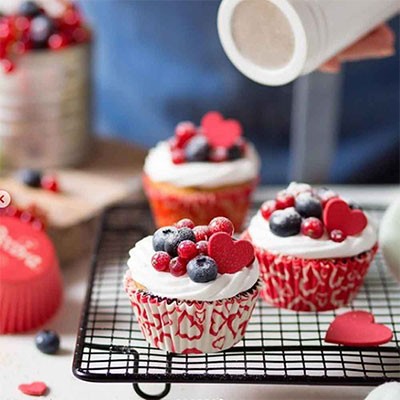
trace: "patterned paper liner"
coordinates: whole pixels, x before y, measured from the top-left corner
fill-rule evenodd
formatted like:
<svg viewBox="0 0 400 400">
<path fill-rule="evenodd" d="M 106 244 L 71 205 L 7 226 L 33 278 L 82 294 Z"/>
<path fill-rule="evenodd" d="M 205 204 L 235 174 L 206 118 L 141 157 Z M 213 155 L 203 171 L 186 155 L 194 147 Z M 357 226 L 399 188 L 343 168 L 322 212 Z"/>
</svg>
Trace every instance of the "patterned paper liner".
<svg viewBox="0 0 400 400">
<path fill-rule="evenodd" d="M 267 302 L 276 307 L 285 308 L 297 311 L 327 311 L 345 306 L 356 296 L 363 283 L 364 278 L 379 246 L 375 245 L 372 249 L 352 257 L 324 259 L 304 259 L 292 256 L 271 253 L 264 249 L 255 247 L 256 256 L 260 265 L 260 277 L 264 285 L 261 291 L 261 297 Z M 245 233 L 244 238 L 250 239 L 249 234 Z"/>
<path fill-rule="evenodd" d="M 137 288 L 128 271 L 125 277 L 124 285 L 143 335 L 151 345 L 163 350 L 175 353 L 188 354 L 195 354 L 216 352 L 224 350 L 233 346 L 243 338 L 248 323 L 258 298 L 260 284 L 256 283 L 252 288 L 233 297 L 212 302 L 200 301 L 187 301 L 163 298 L 158 297 Z"/>
<path fill-rule="evenodd" d="M 207 225 L 213 217 L 224 216 L 230 219 L 238 232 L 240 230 L 245 220 L 251 201 L 251 196 L 256 186 L 258 179 L 238 185 L 208 190 L 176 188 L 171 185 L 161 184 L 153 182 L 147 175 L 143 175 L 143 180 L 144 188 L 150 203 L 155 221 L 158 227 L 171 225 L 183 218 L 191 218 L 196 225 Z"/>
</svg>

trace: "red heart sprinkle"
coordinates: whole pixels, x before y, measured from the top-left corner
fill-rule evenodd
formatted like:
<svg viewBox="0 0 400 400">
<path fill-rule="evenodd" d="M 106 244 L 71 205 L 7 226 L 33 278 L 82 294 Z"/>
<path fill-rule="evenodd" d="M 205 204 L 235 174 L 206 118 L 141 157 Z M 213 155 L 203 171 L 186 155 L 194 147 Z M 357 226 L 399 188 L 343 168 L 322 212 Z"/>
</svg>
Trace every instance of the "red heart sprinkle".
<svg viewBox="0 0 400 400">
<path fill-rule="evenodd" d="M 218 271 L 220 274 L 229 273 L 234 273 L 250 265 L 254 260 L 254 249 L 251 243 L 246 240 L 240 240 L 236 241 L 228 234 L 224 232 L 219 232 L 212 235 L 209 240 L 208 247 L 208 255 L 215 260 L 218 267 Z"/>
<path fill-rule="evenodd" d="M 362 347 L 369 346 L 377 346 L 388 342 L 393 338 L 393 333 L 391 329 L 384 325 L 374 323 L 374 315 L 365 311 L 350 311 L 336 317 L 329 327 L 325 337 L 326 342 L 348 346 L 358 346 Z"/>
<path fill-rule="evenodd" d="M 210 145 L 214 147 L 219 147 L 228 148 L 235 144 L 242 135 L 242 127 L 240 123 L 236 120 L 230 119 L 225 120 L 219 112 L 211 111 L 204 115 L 201 121 L 201 125 L 203 129 L 203 133 L 207 138 Z"/>
<path fill-rule="evenodd" d="M 47 385 L 43 382 L 37 381 L 39 382 L 35 382 L 28 384 L 21 384 L 17 387 L 21 392 L 27 395 L 34 396 L 43 396 L 46 392 L 48 388 Z"/>
<path fill-rule="evenodd" d="M 323 216 L 324 223 L 328 231 L 329 232 L 336 229 L 341 230 L 346 236 L 359 234 L 364 230 L 368 223 L 367 219 L 363 211 L 359 210 L 352 210 L 346 202 L 338 198 L 333 198 L 328 201 L 324 209 Z"/>
</svg>

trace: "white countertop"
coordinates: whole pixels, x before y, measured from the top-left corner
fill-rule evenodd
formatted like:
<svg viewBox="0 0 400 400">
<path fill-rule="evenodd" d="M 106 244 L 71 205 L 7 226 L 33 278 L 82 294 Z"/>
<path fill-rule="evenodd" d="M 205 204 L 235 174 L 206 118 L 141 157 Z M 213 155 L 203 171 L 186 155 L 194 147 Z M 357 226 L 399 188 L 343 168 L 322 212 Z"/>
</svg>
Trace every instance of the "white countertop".
<svg viewBox="0 0 400 400">
<path fill-rule="evenodd" d="M 64 268 L 65 297 L 64 304 L 54 319 L 45 326 L 58 331 L 61 336 L 62 346 L 60 354 L 52 356 L 42 354 L 34 346 L 34 333 L 19 335 L 0 335 L 0 400 L 28 399 L 17 388 L 19 384 L 42 380 L 49 386 L 50 391 L 46 398 L 54 400 L 87 399 L 108 400 L 139 399 L 130 384 L 96 383 L 89 383 L 78 380 L 72 374 L 72 360 L 77 329 L 85 290 L 89 264 L 89 256 Z M 372 389 L 368 387 L 330 387 L 278 385 L 239 385 L 173 384 L 171 392 L 165 399 L 215 400 L 219 399 L 240 400 L 245 399 L 306 400 L 362 400 Z M 356 188 L 338 188 L 342 194 L 361 203 L 386 204 L 400 194 L 400 186 L 384 186 L 380 187 Z M 275 188 L 258 193 L 257 198 L 267 198 L 269 194 L 275 192 Z M 149 392 L 158 393 L 164 386 L 152 385 L 155 389 L 149 389 L 149 385 L 143 385 Z"/>
</svg>

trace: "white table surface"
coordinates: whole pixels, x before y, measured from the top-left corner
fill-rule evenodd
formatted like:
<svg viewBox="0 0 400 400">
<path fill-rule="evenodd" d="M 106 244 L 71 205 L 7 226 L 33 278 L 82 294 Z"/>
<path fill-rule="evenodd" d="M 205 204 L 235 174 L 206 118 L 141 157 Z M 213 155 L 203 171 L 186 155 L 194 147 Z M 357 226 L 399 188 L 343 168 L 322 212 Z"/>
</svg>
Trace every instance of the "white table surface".
<svg viewBox="0 0 400 400">
<path fill-rule="evenodd" d="M 65 291 L 64 304 L 54 319 L 47 324 L 46 328 L 57 330 L 61 336 L 62 346 L 60 354 L 52 356 L 42 354 L 34 346 L 34 333 L 0 336 L 0 400 L 28 399 L 17 388 L 19 384 L 40 380 L 46 382 L 50 389 L 47 399 L 61 400 L 80 399 L 112 400 L 133 399 L 139 398 L 134 392 L 132 386 L 128 384 L 98 383 L 89 383 L 78 380 L 72 374 L 72 360 L 77 329 L 85 290 L 89 264 L 89 255 L 63 268 Z M 240 400 L 244 399 L 303 400 L 362 400 L 372 389 L 368 387 L 330 387 L 278 385 L 241 385 L 173 384 L 171 392 L 165 399 L 215 400 L 219 399 Z M 352 187 L 340 188 L 342 194 L 360 203 L 386 204 L 400 194 L 400 186 L 357 188 Z M 163 389 L 163 385 L 142 385 L 150 392 L 155 393 Z M 274 193 L 276 189 L 258 192 L 257 198 L 267 198 L 269 194 Z"/>
</svg>

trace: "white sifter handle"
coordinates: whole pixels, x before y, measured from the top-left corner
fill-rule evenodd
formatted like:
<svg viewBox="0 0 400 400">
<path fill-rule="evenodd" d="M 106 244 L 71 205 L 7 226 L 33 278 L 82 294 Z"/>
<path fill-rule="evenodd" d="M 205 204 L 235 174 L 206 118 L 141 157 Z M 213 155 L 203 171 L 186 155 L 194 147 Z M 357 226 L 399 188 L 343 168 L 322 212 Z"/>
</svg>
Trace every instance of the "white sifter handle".
<svg viewBox="0 0 400 400">
<path fill-rule="evenodd" d="M 234 65 L 246 76 L 259 83 L 274 86 L 289 83 L 300 75 L 310 73 L 339 51 L 345 48 L 386 20 L 400 12 L 400 0 L 223 0 L 218 11 L 218 31 L 223 48 Z"/>
</svg>

